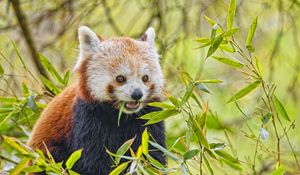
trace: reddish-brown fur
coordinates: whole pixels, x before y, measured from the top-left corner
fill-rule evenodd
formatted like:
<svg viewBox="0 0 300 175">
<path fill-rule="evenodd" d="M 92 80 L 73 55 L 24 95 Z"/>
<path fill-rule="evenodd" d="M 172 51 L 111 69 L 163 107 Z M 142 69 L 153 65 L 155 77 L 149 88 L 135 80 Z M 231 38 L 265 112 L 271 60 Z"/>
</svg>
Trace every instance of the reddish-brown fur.
<svg viewBox="0 0 300 175">
<path fill-rule="evenodd" d="M 59 142 L 64 139 L 68 138 L 71 130 L 72 110 L 73 104 L 75 100 L 78 93 L 78 85 L 79 84 L 75 83 L 64 90 L 60 95 L 56 97 L 49 103 L 47 108 L 43 112 L 41 116 L 37 122 L 32 132 L 32 136 L 27 144 L 33 148 L 37 148 L 45 152 L 45 147 L 43 143 L 45 143 L 46 146 L 50 144 L 50 140 Z M 51 146 L 47 149 L 51 150 Z"/>
</svg>

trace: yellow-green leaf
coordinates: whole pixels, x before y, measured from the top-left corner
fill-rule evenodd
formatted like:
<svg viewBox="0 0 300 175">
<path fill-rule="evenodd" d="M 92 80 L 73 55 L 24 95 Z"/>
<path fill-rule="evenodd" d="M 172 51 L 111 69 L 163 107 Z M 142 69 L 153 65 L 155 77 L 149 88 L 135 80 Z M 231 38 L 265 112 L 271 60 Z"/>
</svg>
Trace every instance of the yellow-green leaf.
<svg viewBox="0 0 300 175">
<path fill-rule="evenodd" d="M 234 21 L 235 14 L 236 8 L 236 0 L 231 0 L 230 3 L 229 10 L 228 8 L 227 21 L 227 27 L 228 29 L 232 29 Z"/>
<path fill-rule="evenodd" d="M 1 77 L 4 73 L 4 69 L 0 63 L 0 75 Z"/>
<path fill-rule="evenodd" d="M 122 173 L 127 167 L 129 163 L 129 161 L 127 162 L 125 162 L 121 164 L 117 167 L 111 172 L 110 173 L 109 175 L 118 175 Z"/>
<path fill-rule="evenodd" d="M 223 36 L 221 35 L 217 37 L 216 37 L 210 47 L 207 54 L 206 58 L 207 58 L 213 54 L 218 48 L 222 42 L 223 40 Z"/>
<path fill-rule="evenodd" d="M 224 151 L 220 150 L 215 150 L 215 153 L 221 157 L 233 163 L 237 163 L 238 164 L 239 163 L 238 159 L 237 159 L 233 157 L 229 154 Z"/>
<path fill-rule="evenodd" d="M 19 163 L 10 173 L 10 175 L 17 175 L 21 174 L 22 170 L 26 168 L 27 167 L 30 160 L 29 158 L 23 158 Z"/>
<path fill-rule="evenodd" d="M 133 142 L 135 138 L 133 138 L 131 139 L 126 141 L 117 151 L 116 155 L 120 155 L 123 156 L 129 149 Z M 116 157 L 115 159 L 115 163 L 117 166 L 120 162 L 121 157 L 120 159 L 120 157 Z"/>
<path fill-rule="evenodd" d="M 211 57 L 218 61 L 230 66 L 234 67 L 238 67 L 239 68 L 244 66 L 245 65 L 240 62 L 236 60 L 231 59 L 224 57 L 213 56 Z"/>
<path fill-rule="evenodd" d="M 175 115 L 179 113 L 176 109 L 169 109 L 171 110 L 166 110 L 158 112 L 157 115 L 155 115 L 151 118 L 150 119 L 145 125 L 149 125 L 152 124 L 157 123 L 167 118 Z"/>
<path fill-rule="evenodd" d="M 246 46 L 249 51 L 250 52 L 254 52 L 254 49 L 252 45 L 252 41 L 256 30 L 257 24 L 257 16 L 253 21 L 249 30 L 248 35 L 246 41 Z"/>
<path fill-rule="evenodd" d="M 261 82 L 257 80 L 257 81 L 254 82 L 248 85 L 235 94 L 234 96 L 229 99 L 227 103 L 229 103 L 237 100 L 243 97 L 248 94 L 260 85 Z"/>
<path fill-rule="evenodd" d="M 187 160 L 192 158 L 198 154 L 200 150 L 198 149 L 194 149 L 187 151 L 183 156 L 184 160 Z"/>
<path fill-rule="evenodd" d="M 143 150 L 142 150 L 144 154 L 148 154 L 148 147 L 149 135 L 147 131 L 147 128 L 143 131 L 142 136 L 142 146 Z"/>
<path fill-rule="evenodd" d="M 274 95 L 274 98 L 276 106 L 279 111 L 281 115 L 285 120 L 290 121 L 290 119 L 284 107 L 278 98 Z"/>
<path fill-rule="evenodd" d="M 72 153 L 71 156 L 67 159 L 66 164 L 67 169 L 72 169 L 72 168 L 77 161 L 78 161 L 82 154 L 82 149 L 81 149 L 79 150 L 78 150 Z"/>
</svg>

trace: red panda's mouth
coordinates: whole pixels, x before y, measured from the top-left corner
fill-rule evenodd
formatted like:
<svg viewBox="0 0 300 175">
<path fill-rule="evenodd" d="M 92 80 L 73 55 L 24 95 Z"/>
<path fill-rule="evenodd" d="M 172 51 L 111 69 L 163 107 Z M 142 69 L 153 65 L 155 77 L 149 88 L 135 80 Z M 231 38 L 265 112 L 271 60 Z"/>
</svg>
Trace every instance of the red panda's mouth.
<svg viewBox="0 0 300 175">
<path fill-rule="evenodd" d="M 138 109 L 140 106 L 140 102 L 136 101 L 130 101 L 132 102 L 127 102 L 125 103 L 125 107 L 126 109 L 131 111 L 134 110 Z"/>
</svg>

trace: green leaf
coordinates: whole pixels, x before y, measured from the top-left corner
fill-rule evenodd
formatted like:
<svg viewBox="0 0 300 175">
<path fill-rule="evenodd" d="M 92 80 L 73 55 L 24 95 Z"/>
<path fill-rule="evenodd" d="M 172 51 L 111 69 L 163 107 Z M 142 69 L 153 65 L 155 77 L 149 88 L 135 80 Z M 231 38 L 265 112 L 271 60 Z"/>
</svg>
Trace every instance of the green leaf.
<svg viewBox="0 0 300 175">
<path fill-rule="evenodd" d="M 63 80 L 56 69 L 54 67 L 48 60 L 47 58 L 40 54 L 39 53 L 39 58 L 41 62 L 41 63 L 48 71 L 56 80 L 63 84 L 64 84 L 64 81 Z"/>
<path fill-rule="evenodd" d="M 199 38 L 195 40 L 197 41 L 196 42 L 202 43 L 207 44 L 205 43 L 210 43 L 211 40 L 208 38 Z"/>
<path fill-rule="evenodd" d="M 221 35 L 217 37 L 216 37 L 212 44 L 211 45 L 208 51 L 206 58 L 210 57 L 218 48 L 222 42 L 223 40 L 223 36 Z"/>
<path fill-rule="evenodd" d="M 192 149 L 194 150 L 190 150 L 186 152 L 183 156 L 184 160 L 187 160 L 192 158 L 198 154 L 200 150 L 198 149 Z"/>
<path fill-rule="evenodd" d="M 200 83 L 196 82 L 195 85 L 197 88 L 198 89 L 204 92 L 211 94 L 212 93 L 207 86 L 202 83 Z"/>
<path fill-rule="evenodd" d="M 179 107 L 182 107 L 187 101 L 191 95 L 193 91 L 194 87 L 193 83 L 192 85 L 191 83 L 187 88 L 187 89 L 180 103 Z"/>
<path fill-rule="evenodd" d="M 15 138 L 11 137 L 3 136 L 5 142 L 11 146 L 13 148 L 20 153 L 24 155 L 28 155 L 29 153 L 26 149 L 24 144 L 19 141 Z"/>
<path fill-rule="evenodd" d="M 4 73 L 4 69 L 0 63 L 0 78 Z"/>
<path fill-rule="evenodd" d="M 224 82 L 222 80 L 214 79 L 209 79 L 207 80 L 197 80 L 196 83 L 219 83 Z"/>
<path fill-rule="evenodd" d="M 165 167 L 160 163 L 160 162 L 156 160 L 148 154 L 146 154 L 144 155 L 148 158 L 146 159 L 149 160 L 151 164 L 152 164 L 161 169 Z"/>
<path fill-rule="evenodd" d="M 27 167 L 30 160 L 29 158 L 23 158 L 19 163 L 10 173 L 10 175 L 18 175 L 22 173 L 20 172 L 24 171 L 22 170 L 26 168 L 26 165 Z"/>
<path fill-rule="evenodd" d="M 239 68 L 244 66 L 245 65 L 240 62 L 236 60 L 231 59 L 224 57 L 213 56 L 211 57 L 218 61 L 230 66 L 234 67 L 238 67 Z"/>
<path fill-rule="evenodd" d="M 144 154 L 148 154 L 148 147 L 149 135 L 147 131 L 147 128 L 143 131 L 142 136 L 142 146 L 143 150 L 142 150 Z"/>
<path fill-rule="evenodd" d="M 209 149 L 210 149 L 210 145 L 209 145 L 207 140 L 202 130 L 202 129 L 193 116 L 190 116 L 189 119 L 189 121 L 192 127 L 193 131 L 197 138 L 200 143 L 205 147 Z"/>
<path fill-rule="evenodd" d="M 72 153 L 66 162 L 66 165 L 67 169 L 72 169 L 72 168 L 77 161 L 78 161 L 82 154 L 82 149 L 78 150 Z"/>
<path fill-rule="evenodd" d="M 171 110 L 166 110 L 158 112 L 157 115 L 155 115 L 151 118 L 150 119 L 145 125 L 148 125 L 160 122 L 160 121 L 164 120 L 169 117 L 173 116 L 179 113 L 176 109 L 169 109 Z M 142 115 L 141 119 L 143 117 Z"/>
<path fill-rule="evenodd" d="M 283 175 L 285 171 L 286 168 L 285 167 L 281 165 L 282 166 L 280 166 L 274 171 L 273 171 L 271 175 Z"/>
<path fill-rule="evenodd" d="M 117 150 L 116 155 L 120 155 L 123 156 L 129 149 L 133 142 L 135 138 L 135 137 L 131 139 L 126 141 L 123 145 L 122 143 L 122 146 Z M 121 157 L 120 159 L 120 157 L 116 157 L 114 163 L 115 161 L 115 163 L 117 166 L 120 162 Z"/>
<path fill-rule="evenodd" d="M 203 154 L 204 162 L 211 175 L 214 175 L 213 169 L 211 167 L 209 161 L 208 161 L 206 156 L 204 155 Z"/>
<path fill-rule="evenodd" d="M 264 126 L 265 125 L 266 125 L 269 121 L 272 115 L 271 113 L 268 113 L 264 115 L 261 120 Z"/>
<path fill-rule="evenodd" d="M 74 171 L 70 170 L 68 170 L 68 173 L 71 175 L 80 175 L 80 174 Z"/>
<path fill-rule="evenodd" d="M 66 87 L 69 81 L 70 75 L 70 69 L 68 69 L 65 74 L 63 79 L 63 83 Z"/>
<path fill-rule="evenodd" d="M 118 116 L 118 128 L 120 125 L 120 120 L 125 107 L 125 102 L 121 102 L 119 111 Z"/>
<path fill-rule="evenodd" d="M 214 24 L 216 25 L 213 25 L 211 33 L 211 41 L 214 41 L 218 27 L 218 24 Z"/>
<path fill-rule="evenodd" d="M 216 150 L 221 150 L 225 148 L 226 146 L 226 144 L 224 143 L 210 143 L 210 145 L 211 149 L 215 151 Z"/>
<path fill-rule="evenodd" d="M 238 159 L 237 159 L 233 157 L 229 154 L 224 151 L 220 150 L 215 150 L 215 153 L 221 157 L 233 163 L 239 163 Z"/>
<path fill-rule="evenodd" d="M 168 109 L 173 109 L 177 108 L 173 105 L 167 104 L 168 103 L 156 102 L 152 102 L 147 104 L 150 106 L 159 107 L 159 108 Z"/>
<path fill-rule="evenodd" d="M 260 76 L 262 76 L 262 70 L 261 65 L 258 58 L 256 56 L 255 58 L 256 62 L 256 66 L 258 70 Z"/>
<path fill-rule="evenodd" d="M 234 21 L 235 14 L 236 8 L 236 0 L 230 0 L 230 3 L 227 16 L 227 27 L 228 29 L 232 29 Z"/>
<path fill-rule="evenodd" d="M 286 120 L 290 122 L 291 121 L 284 107 L 278 98 L 274 95 L 274 98 L 276 106 L 280 113 L 282 117 Z"/>
<path fill-rule="evenodd" d="M 233 35 L 240 30 L 238 29 L 240 28 L 234 28 L 230 29 L 228 31 L 224 32 L 223 37 L 229 37 Z"/>
<path fill-rule="evenodd" d="M 58 95 L 60 92 L 60 90 L 49 80 L 43 76 L 41 74 L 41 79 L 43 83 L 50 91 L 56 95 Z"/>
<path fill-rule="evenodd" d="M 249 30 L 248 35 L 246 41 L 246 46 L 249 52 L 254 52 L 254 49 L 252 45 L 252 41 L 256 30 L 257 24 L 257 18 L 258 20 L 257 16 L 253 21 Z"/>
<path fill-rule="evenodd" d="M 118 175 L 122 173 L 127 167 L 129 163 L 129 161 L 127 162 L 125 162 L 121 164 L 117 167 L 111 172 L 110 171 L 109 175 Z"/>
<path fill-rule="evenodd" d="M 27 105 L 33 112 L 37 113 L 38 112 L 38 108 L 36 102 L 35 103 L 35 98 L 32 94 L 28 96 L 27 101 Z"/>
<path fill-rule="evenodd" d="M 29 89 L 25 83 L 23 81 L 22 84 L 22 88 L 23 94 L 24 96 L 28 96 L 30 93 Z"/>
<path fill-rule="evenodd" d="M 235 51 L 235 49 L 231 44 L 230 47 L 225 44 L 221 44 L 219 47 L 219 49 L 232 53 L 236 52 Z"/>
<path fill-rule="evenodd" d="M 228 103 L 238 100 L 248 94 L 260 85 L 261 82 L 257 80 L 257 81 L 254 82 L 248 85 L 235 94 L 234 96 L 229 99 L 227 103 Z"/>
<path fill-rule="evenodd" d="M 205 15 L 205 20 L 206 18 L 207 22 L 213 26 L 217 23 L 216 22 L 212 20 L 212 19 Z"/>
<path fill-rule="evenodd" d="M 183 162 L 183 161 L 172 153 L 170 152 L 160 145 L 149 140 L 149 143 L 154 147 L 158 149 L 164 153 L 169 157 L 174 160 L 178 162 Z"/>
</svg>

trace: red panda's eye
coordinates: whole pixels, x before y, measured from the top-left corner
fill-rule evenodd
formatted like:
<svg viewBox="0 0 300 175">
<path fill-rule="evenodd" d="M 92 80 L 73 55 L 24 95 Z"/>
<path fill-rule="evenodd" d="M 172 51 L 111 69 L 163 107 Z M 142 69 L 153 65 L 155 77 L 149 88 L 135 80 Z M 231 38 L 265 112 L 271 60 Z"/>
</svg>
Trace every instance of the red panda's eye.
<svg viewBox="0 0 300 175">
<path fill-rule="evenodd" d="M 123 83 L 127 80 L 126 79 L 123 75 L 119 75 L 116 77 L 116 81 L 119 83 Z"/>
<path fill-rule="evenodd" d="M 148 82 L 149 80 L 149 76 L 148 75 L 144 75 L 142 78 L 143 82 Z"/>
</svg>

